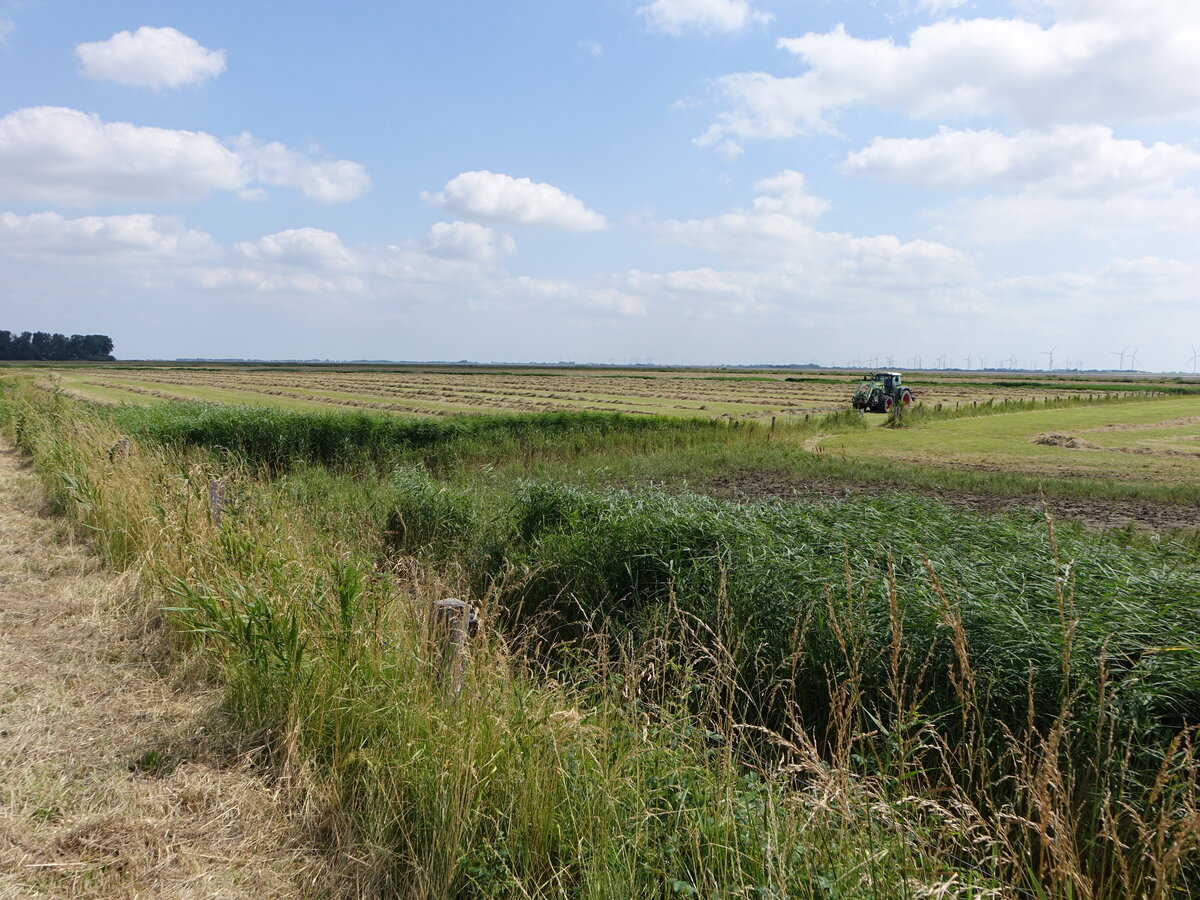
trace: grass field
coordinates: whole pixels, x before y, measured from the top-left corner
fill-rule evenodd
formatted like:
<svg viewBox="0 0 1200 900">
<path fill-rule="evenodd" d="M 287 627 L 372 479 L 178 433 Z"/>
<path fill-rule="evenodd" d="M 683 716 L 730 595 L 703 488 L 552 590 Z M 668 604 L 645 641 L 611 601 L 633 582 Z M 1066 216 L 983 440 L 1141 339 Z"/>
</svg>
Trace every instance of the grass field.
<svg viewBox="0 0 1200 900">
<path fill-rule="evenodd" d="M 1077 407 L 930 422 L 914 428 L 870 428 L 861 432 L 821 438 L 819 445 L 824 451 L 859 459 L 885 460 L 900 464 L 931 465 L 981 471 L 1004 471 L 1046 478 L 1096 478 L 1186 484 L 1200 483 L 1200 397 L 1166 399 L 1144 404 Z"/>
<path fill-rule="evenodd" d="M 712 370 L 504 369 L 489 367 L 364 367 L 352 368 L 276 366 L 82 366 L 37 368 L 40 376 L 59 378 L 64 389 L 81 398 L 108 403 L 152 404 L 166 400 L 189 400 L 216 403 L 262 405 L 288 409 L 354 408 L 407 415 L 452 415 L 493 412 L 608 411 L 674 416 L 768 420 L 772 417 L 802 417 L 845 407 L 858 380 L 854 373 L 804 373 L 764 371 L 751 374 Z M 1091 378 L 933 373 L 917 373 L 909 378 L 920 402 L 927 405 L 968 406 L 1006 400 L 1056 399 L 1152 389 L 1183 390 L 1188 387 L 1171 380 L 1101 381 Z"/>
<path fill-rule="evenodd" d="M 180 644 L 225 681 L 229 707 L 286 777 L 302 781 L 312 828 L 331 836 L 359 891 L 387 896 L 496 897 L 1117 898 L 1195 896 L 1200 890 L 1200 626 L 1200 543 L 1192 530 L 1101 530 L 1025 508 L 976 510 L 938 499 L 967 489 L 1171 508 L 1182 526 L 1200 505 L 1196 459 L 1200 398 L 1186 393 L 1115 402 L 1128 383 L 1012 386 L 944 378 L 942 399 L 898 422 L 859 416 L 684 416 L 681 403 L 753 403 L 854 386 L 841 375 L 796 382 L 711 372 L 620 373 L 201 371 L 63 370 L 60 392 L 6 384 L 2 409 L 63 511 L 77 519 L 113 566 L 134 568 Z M 475 603 L 484 623 L 458 691 L 430 618 L 430 602 L 448 595 Z M 407 416 L 330 399 L 389 405 L 404 384 L 423 385 L 432 404 L 482 397 L 504 415 Z M 781 473 L 822 488 L 821 496 L 719 498 L 717 484 L 747 485 Z M 90 408 L 71 399 L 99 382 L 151 402 Z M 220 405 L 218 401 L 281 390 L 275 410 Z M 638 405 L 631 416 L 586 407 L 602 397 Z M 550 415 L 519 404 L 578 402 Z M 206 403 L 163 402 L 187 394 Z"/>
</svg>

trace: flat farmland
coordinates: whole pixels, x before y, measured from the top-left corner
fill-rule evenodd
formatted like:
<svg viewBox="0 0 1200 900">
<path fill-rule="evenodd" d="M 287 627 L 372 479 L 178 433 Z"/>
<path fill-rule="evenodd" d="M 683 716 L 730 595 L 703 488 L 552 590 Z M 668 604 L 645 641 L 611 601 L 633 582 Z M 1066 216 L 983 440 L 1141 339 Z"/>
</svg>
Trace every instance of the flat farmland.
<svg viewBox="0 0 1200 900">
<path fill-rule="evenodd" d="M 69 394 L 92 402 L 146 405 L 179 400 L 304 410 L 347 408 L 406 415 L 437 416 L 504 412 L 607 411 L 646 415 L 748 419 L 800 417 L 845 408 L 859 378 L 847 372 L 782 373 L 709 370 L 641 370 L 567 368 L 417 367 L 361 368 L 146 365 L 37 368 L 40 378 L 56 377 Z M 987 378 L 978 373 L 917 373 L 909 379 L 919 402 L 929 405 L 966 405 L 1037 399 L 1054 399 L 1119 390 L 1123 385 L 1078 379 L 1021 377 Z"/>
<path fill-rule="evenodd" d="M 917 428 L 899 429 L 870 428 L 856 433 L 831 435 L 813 443 L 827 452 L 899 465 L 917 465 L 990 472 L 1005 471 L 1045 478 L 1098 478 L 1186 485 L 1200 484 L 1200 395 L 1144 403 L 1095 405 L 1015 412 L 1008 414 L 930 422 Z"/>
</svg>

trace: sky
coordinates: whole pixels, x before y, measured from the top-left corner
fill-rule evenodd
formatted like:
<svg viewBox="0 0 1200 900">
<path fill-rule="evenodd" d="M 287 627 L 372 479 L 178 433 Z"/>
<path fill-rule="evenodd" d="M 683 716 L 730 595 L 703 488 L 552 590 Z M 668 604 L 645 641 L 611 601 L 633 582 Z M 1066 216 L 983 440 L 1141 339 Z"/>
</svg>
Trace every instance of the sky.
<svg viewBox="0 0 1200 900">
<path fill-rule="evenodd" d="M 916 368 L 1060 368 L 1194 371 L 1200 326 L 1200 2 L 1181 0 L 534 0 L 377 3 L 0 0 L 0 328 L 111 335 L 119 358 L 381 359 L 686 364 L 806 364 Z"/>
</svg>

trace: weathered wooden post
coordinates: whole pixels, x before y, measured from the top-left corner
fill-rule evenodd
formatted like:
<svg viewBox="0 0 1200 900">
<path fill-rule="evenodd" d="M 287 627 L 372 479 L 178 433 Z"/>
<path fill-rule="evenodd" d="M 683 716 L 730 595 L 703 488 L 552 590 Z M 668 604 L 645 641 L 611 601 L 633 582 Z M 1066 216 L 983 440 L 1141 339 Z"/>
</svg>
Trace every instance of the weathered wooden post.
<svg viewBox="0 0 1200 900">
<path fill-rule="evenodd" d="M 456 697 L 461 692 L 466 663 L 467 642 L 478 632 L 479 623 L 478 616 L 473 606 L 458 598 L 445 598 L 435 603 L 435 619 L 436 635 L 442 646 L 438 669 L 438 679 L 445 685 L 449 696 Z"/>
<path fill-rule="evenodd" d="M 220 531 L 223 510 L 225 505 L 225 483 L 219 479 L 209 480 L 208 489 L 210 519 L 214 528 Z"/>
</svg>

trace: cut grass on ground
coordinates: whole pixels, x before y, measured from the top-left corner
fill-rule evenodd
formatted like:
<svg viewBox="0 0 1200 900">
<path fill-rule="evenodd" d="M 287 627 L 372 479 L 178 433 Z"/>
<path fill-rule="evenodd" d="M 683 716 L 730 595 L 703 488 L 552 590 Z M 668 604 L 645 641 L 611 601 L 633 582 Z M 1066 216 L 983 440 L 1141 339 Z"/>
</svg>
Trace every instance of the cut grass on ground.
<svg viewBox="0 0 1200 900">
<path fill-rule="evenodd" d="M 1200 436 L 1200 397 L 1142 403 L 1076 407 L 932 422 L 908 429 L 871 428 L 861 432 L 823 438 L 817 446 L 826 454 L 857 461 L 885 462 L 900 468 L 907 464 L 984 472 L 999 472 L 1038 479 L 1102 479 L 1129 484 L 1153 482 L 1190 489 L 1200 482 L 1200 455 L 1169 455 L 1156 451 L 1156 444 L 1145 439 L 1160 435 L 1154 426 L 1164 422 L 1164 434 L 1180 444 Z M 1035 443 L 1034 438 L 1050 433 L 1079 437 L 1090 443 L 1119 452 Z M 1091 431 L 1111 425 L 1143 426 L 1126 430 Z M 1198 417 L 1196 422 L 1180 425 L 1176 421 Z"/>
</svg>

